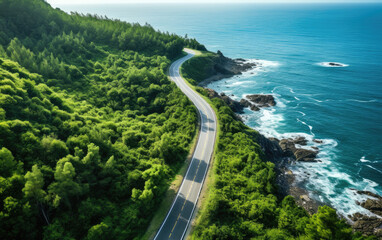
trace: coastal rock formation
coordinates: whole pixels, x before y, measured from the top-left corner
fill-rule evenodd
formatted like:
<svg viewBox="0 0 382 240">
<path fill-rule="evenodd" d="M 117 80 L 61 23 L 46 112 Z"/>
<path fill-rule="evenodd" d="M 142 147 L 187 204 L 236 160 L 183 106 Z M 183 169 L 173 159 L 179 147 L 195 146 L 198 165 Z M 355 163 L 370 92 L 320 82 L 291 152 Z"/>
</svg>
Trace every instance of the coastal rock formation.
<svg viewBox="0 0 382 240">
<path fill-rule="evenodd" d="M 352 224 L 352 228 L 356 231 L 360 232 L 366 235 L 375 235 L 378 239 L 382 239 L 382 218 L 379 218 L 374 216 L 370 216 L 364 215 L 360 213 L 356 213 L 353 215 L 348 217 L 355 223 Z"/>
<path fill-rule="evenodd" d="M 377 194 L 373 193 L 369 191 L 365 191 L 353 189 L 350 190 L 355 190 L 358 194 L 363 195 L 365 195 L 373 197 L 378 199 L 382 199 L 382 197 Z"/>
<path fill-rule="evenodd" d="M 280 159 L 284 157 L 284 153 L 282 148 L 281 148 L 279 144 L 279 140 L 275 138 L 267 138 L 261 134 L 258 135 L 257 141 L 261 147 L 268 160 L 273 161 L 271 162 L 280 161 Z"/>
<path fill-rule="evenodd" d="M 256 64 L 252 62 L 248 62 L 244 59 L 241 58 L 235 59 L 228 58 L 223 55 L 221 51 L 218 50 L 217 53 L 219 57 L 219 58 L 216 65 L 215 64 L 215 69 L 219 72 L 224 74 L 225 73 L 234 75 L 238 75 L 253 68 L 257 66 Z"/>
<path fill-rule="evenodd" d="M 296 161 L 307 162 L 318 162 L 315 159 L 319 151 L 315 151 L 307 149 L 301 148 L 297 148 L 296 145 L 307 145 L 307 140 L 303 137 L 299 137 L 295 139 L 283 139 L 279 141 L 279 145 L 282 150 L 285 157 L 289 157 L 295 159 Z"/>
<path fill-rule="evenodd" d="M 316 156 L 317 156 L 317 152 L 315 151 L 304 149 L 297 149 L 294 153 L 295 159 L 296 157 L 296 161 L 309 162 L 317 162 L 317 160 L 315 160 Z"/>
<path fill-rule="evenodd" d="M 247 95 L 246 98 L 248 99 L 255 104 L 256 104 L 257 107 L 266 107 L 275 106 L 276 104 L 274 97 L 271 95 L 254 94 L 252 95 Z"/>
<path fill-rule="evenodd" d="M 247 95 L 246 98 L 248 99 L 242 99 L 241 98 L 240 103 L 244 108 L 248 107 L 253 111 L 259 111 L 261 107 L 266 107 L 275 106 L 276 104 L 274 97 L 271 95 L 264 95 L 258 94 L 254 94 L 252 95 Z"/>
<path fill-rule="evenodd" d="M 258 107 L 266 107 L 273 106 L 276 104 L 272 95 L 249 95 L 246 97 L 251 96 L 257 96 L 252 98 L 253 99 L 258 103 L 254 104 L 249 101 L 245 99 L 241 99 L 240 102 L 233 99 L 223 93 L 220 93 L 220 95 L 215 91 L 213 89 L 205 88 L 208 92 L 208 97 L 211 98 L 219 98 L 223 100 L 234 112 L 239 113 L 244 113 L 243 109 L 248 107 L 252 110 L 254 111 L 258 111 L 261 109 Z M 298 144 L 303 145 L 303 144 L 298 143 Z"/>
<path fill-rule="evenodd" d="M 241 98 L 240 103 L 243 107 L 250 107 L 254 104 L 251 104 L 248 100 L 242 99 Z"/>
<path fill-rule="evenodd" d="M 376 214 L 373 216 L 365 215 L 361 213 L 356 213 L 351 216 L 347 216 L 354 222 L 352 226 L 355 231 L 361 232 L 366 235 L 375 235 L 378 239 L 382 239 L 382 197 L 377 194 L 373 193 L 369 191 L 365 191 L 353 189 L 350 189 L 356 191 L 357 194 L 364 195 L 372 197 L 361 203 L 357 202 L 357 204 L 370 211 L 370 212 Z"/>
<path fill-rule="evenodd" d="M 209 84 L 210 82 L 217 81 L 222 79 L 231 77 L 235 75 L 239 75 L 246 71 L 250 70 L 257 66 L 256 63 L 251 62 L 247 62 L 247 61 L 241 58 L 237 59 L 232 59 L 224 56 L 221 51 L 217 51 L 217 55 L 218 55 L 216 59 L 214 59 L 214 63 L 210 69 L 208 71 L 208 75 L 212 77 L 210 77 L 199 83 L 200 86 L 205 86 Z"/>
<path fill-rule="evenodd" d="M 365 201 L 361 203 L 357 202 L 357 204 L 368 210 L 373 213 L 381 217 L 382 217 L 382 196 L 380 196 L 377 194 L 367 191 L 356 190 L 357 194 L 369 196 L 373 198 L 369 198 Z"/>
<path fill-rule="evenodd" d="M 307 141 L 306 138 L 302 137 L 299 137 L 295 139 L 292 141 L 296 144 L 304 146 L 307 145 Z"/>
<path fill-rule="evenodd" d="M 344 66 L 342 64 L 338 63 L 331 62 L 327 64 L 330 66 L 335 66 L 339 67 Z"/>
<path fill-rule="evenodd" d="M 208 93 L 208 97 L 212 99 L 213 98 L 219 98 L 223 100 L 232 110 L 233 111 L 237 113 L 243 113 L 243 110 L 244 108 L 241 103 L 232 99 L 228 96 L 223 93 L 220 94 L 220 95 L 215 91 L 213 89 L 205 88 L 206 89 Z"/>
<path fill-rule="evenodd" d="M 360 204 L 362 207 L 368 210 L 373 213 L 382 217 L 382 198 L 378 198 L 380 199 L 368 199 Z"/>
</svg>

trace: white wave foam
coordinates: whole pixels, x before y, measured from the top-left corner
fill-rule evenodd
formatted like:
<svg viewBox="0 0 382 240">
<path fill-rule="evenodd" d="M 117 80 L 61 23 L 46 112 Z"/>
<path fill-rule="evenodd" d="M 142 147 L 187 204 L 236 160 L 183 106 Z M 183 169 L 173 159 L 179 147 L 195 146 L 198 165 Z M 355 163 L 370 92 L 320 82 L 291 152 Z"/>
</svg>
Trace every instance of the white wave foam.
<svg viewBox="0 0 382 240">
<path fill-rule="evenodd" d="M 313 127 L 305 122 L 301 120 L 298 118 L 296 120 L 309 128 L 311 134 L 314 138 L 315 135 L 312 131 Z"/>
<path fill-rule="evenodd" d="M 305 137 L 309 143 L 305 146 L 296 146 L 300 148 L 310 149 L 319 148 L 319 153 L 317 157 L 322 162 L 312 163 L 298 163 L 290 167 L 295 174 L 296 181 L 305 185 L 309 191 L 309 195 L 314 198 L 326 203 L 337 209 L 340 214 L 344 216 L 358 212 L 365 214 L 371 214 L 369 211 L 356 204 L 357 201 L 362 203 L 368 197 L 353 193 L 351 188 L 376 192 L 379 187 L 377 183 L 367 179 L 358 179 L 350 175 L 343 171 L 336 161 L 337 155 L 336 147 L 339 143 L 334 139 L 320 139 L 323 143 L 317 143 L 313 141 L 314 137 L 313 128 L 305 121 L 298 119 L 300 123 L 309 127 L 310 134 L 298 132 L 282 133 L 278 132 L 278 127 L 283 125 L 284 118 L 283 114 L 279 113 L 277 107 L 270 109 L 262 109 L 258 112 L 253 112 L 247 115 L 246 121 L 256 121 L 256 129 L 267 137 L 275 137 L 279 139 L 284 139 L 289 138 L 294 139 L 298 137 Z M 303 117 L 306 113 L 298 111 Z"/>
<path fill-rule="evenodd" d="M 265 60 L 259 59 L 248 59 L 247 58 L 246 63 L 254 63 L 258 66 L 263 67 L 276 67 L 280 66 L 280 63 L 276 61 Z"/>
<path fill-rule="evenodd" d="M 295 96 L 294 96 L 295 99 L 299 101 L 301 100 L 297 97 Z"/>
<path fill-rule="evenodd" d="M 256 84 L 252 81 L 239 81 L 235 80 L 234 82 L 233 80 L 231 84 L 231 82 L 228 84 L 224 86 L 229 87 L 233 87 L 243 85 L 251 83 L 249 84 Z"/>
<path fill-rule="evenodd" d="M 286 103 L 287 105 L 290 101 L 283 99 L 280 98 L 280 95 L 276 94 L 273 94 L 274 97 L 276 101 L 278 107 L 283 108 L 287 107 L 286 106 Z"/>
<path fill-rule="evenodd" d="M 380 173 L 382 173 L 382 171 L 370 165 L 365 165 L 368 167 Z"/>
<path fill-rule="evenodd" d="M 357 201 L 362 202 L 364 201 L 369 197 L 354 193 L 356 192 L 350 189 L 353 188 L 359 190 L 365 190 L 373 192 L 379 192 L 375 189 L 379 184 L 367 179 L 356 180 L 348 174 L 343 172 L 336 166 L 335 161 L 327 161 L 328 158 L 333 159 L 333 156 L 328 156 L 326 160 L 324 156 L 323 163 L 298 163 L 294 166 L 291 167 L 296 176 L 296 180 L 300 182 L 308 182 L 307 187 L 310 192 L 310 196 L 324 202 L 329 203 L 340 213 L 344 216 L 350 215 L 359 212 L 370 215 L 371 213 L 367 210 L 356 204 Z"/>
<path fill-rule="evenodd" d="M 302 116 L 306 116 L 307 115 L 303 112 L 299 111 L 296 111 L 302 115 Z"/>
<path fill-rule="evenodd" d="M 317 64 L 324 67 L 348 67 L 349 65 L 347 64 L 335 62 L 322 62 L 320 63 Z"/>
<path fill-rule="evenodd" d="M 365 156 L 362 156 L 360 160 L 362 162 L 371 162 L 369 160 L 365 159 Z"/>
<path fill-rule="evenodd" d="M 377 100 L 375 99 L 369 100 L 365 100 L 351 99 L 346 99 L 346 101 L 358 102 L 362 103 L 366 103 L 377 102 Z"/>
<path fill-rule="evenodd" d="M 280 66 L 281 65 L 279 62 L 275 61 L 264 60 L 258 59 L 248 59 L 243 63 L 253 63 L 257 66 L 252 69 L 243 73 L 241 77 L 251 77 L 255 75 L 257 75 L 261 72 L 267 72 L 271 70 Z"/>
</svg>

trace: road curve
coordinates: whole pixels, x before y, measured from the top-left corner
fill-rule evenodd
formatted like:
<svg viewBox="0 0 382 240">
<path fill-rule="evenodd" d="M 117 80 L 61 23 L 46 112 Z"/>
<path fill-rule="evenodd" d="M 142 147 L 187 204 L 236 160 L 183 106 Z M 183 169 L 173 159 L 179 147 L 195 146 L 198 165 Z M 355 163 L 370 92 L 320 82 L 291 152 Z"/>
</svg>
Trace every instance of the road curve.
<svg viewBox="0 0 382 240">
<path fill-rule="evenodd" d="M 195 208 L 197 202 L 206 176 L 210 160 L 212 156 L 214 148 L 217 130 L 217 125 L 216 116 L 210 105 L 200 96 L 190 88 L 180 74 L 180 66 L 186 61 L 194 56 L 195 52 L 189 49 L 185 49 L 188 55 L 176 61 L 170 66 L 169 75 L 172 81 L 174 81 L 184 94 L 191 100 L 198 110 L 201 124 L 199 136 L 197 144 L 190 164 L 182 183 L 177 195 L 166 217 L 156 235 L 154 240 L 166 240 L 171 239 L 176 240 L 180 240 L 184 238 Z"/>
</svg>

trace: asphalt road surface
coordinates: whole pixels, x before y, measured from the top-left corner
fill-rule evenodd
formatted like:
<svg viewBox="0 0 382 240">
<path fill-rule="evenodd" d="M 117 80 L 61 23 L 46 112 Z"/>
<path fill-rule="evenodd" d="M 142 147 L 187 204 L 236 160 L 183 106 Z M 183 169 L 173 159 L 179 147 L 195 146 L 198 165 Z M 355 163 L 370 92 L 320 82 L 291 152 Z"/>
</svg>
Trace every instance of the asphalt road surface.
<svg viewBox="0 0 382 240">
<path fill-rule="evenodd" d="M 216 136 L 217 126 L 216 116 L 213 110 L 207 102 L 189 87 L 179 73 L 180 66 L 186 61 L 194 56 L 196 54 L 191 50 L 185 49 L 188 55 L 174 62 L 170 67 L 169 73 L 170 77 L 190 100 L 191 100 L 198 110 L 199 112 L 201 126 L 198 141 L 190 164 L 181 186 L 172 206 L 154 239 L 157 240 L 171 239 L 176 240 L 180 240 L 184 238 L 198 200 L 207 172 L 210 160 L 212 156 L 214 148 Z"/>
</svg>

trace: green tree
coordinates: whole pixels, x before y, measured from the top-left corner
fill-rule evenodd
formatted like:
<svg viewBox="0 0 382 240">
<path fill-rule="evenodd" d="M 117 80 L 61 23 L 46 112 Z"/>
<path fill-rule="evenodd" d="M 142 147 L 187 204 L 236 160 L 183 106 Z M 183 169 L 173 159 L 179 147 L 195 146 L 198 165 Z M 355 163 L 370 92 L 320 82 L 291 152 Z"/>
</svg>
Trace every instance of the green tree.
<svg viewBox="0 0 382 240">
<path fill-rule="evenodd" d="M 15 170 L 17 169 L 17 165 L 18 165 L 14 158 L 12 154 L 9 150 L 5 148 L 1 148 L 0 151 L 0 176 L 5 177 L 10 177 Z"/>
<path fill-rule="evenodd" d="M 28 171 L 25 176 L 25 187 L 23 188 L 23 192 L 24 192 L 26 197 L 29 198 L 33 199 L 38 202 L 41 202 L 44 198 L 46 194 L 46 192 L 42 189 L 44 185 L 44 181 L 42 172 L 40 170 L 37 165 L 33 165 L 32 170 L 33 171 Z"/>
</svg>

